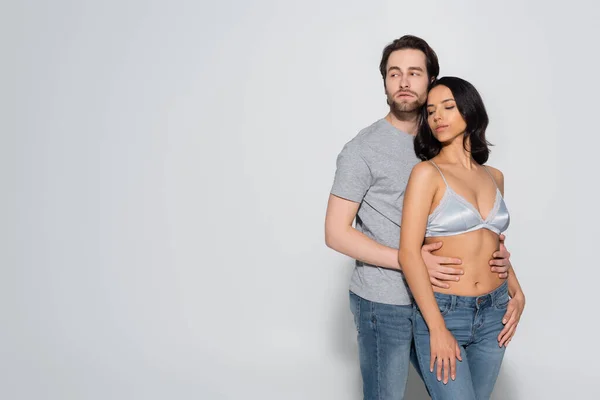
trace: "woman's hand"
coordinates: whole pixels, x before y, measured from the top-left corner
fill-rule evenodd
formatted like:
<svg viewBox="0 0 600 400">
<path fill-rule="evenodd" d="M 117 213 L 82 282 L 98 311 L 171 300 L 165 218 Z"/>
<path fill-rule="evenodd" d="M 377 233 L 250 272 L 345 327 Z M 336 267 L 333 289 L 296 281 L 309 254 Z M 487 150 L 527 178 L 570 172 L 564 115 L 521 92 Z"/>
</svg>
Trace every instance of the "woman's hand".
<svg viewBox="0 0 600 400">
<path fill-rule="evenodd" d="M 430 347 L 431 353 L 430 372 L 433 372 L 435 362 L 437 358 L 437 377 L 438 381 L 442 381 L 442 369 L 443 371 L 443 383 L 447 385 L 449 374 L 452 380 L 456 380 L 456 359 L 462 361 L 460 349 L 457 341 L 448 329 L 444 327 L 436 330 L 430 330 Z"/>
<path fill-rule="evenodd" d="M 522 291 L 520 291 L 513 296 L 509 301 L 505 315 L 502 321 L 505 325 L 498 337 L 499 347 L 507 346 L 513 338 L 525 306 L 525 297 Z"/>
</svg>

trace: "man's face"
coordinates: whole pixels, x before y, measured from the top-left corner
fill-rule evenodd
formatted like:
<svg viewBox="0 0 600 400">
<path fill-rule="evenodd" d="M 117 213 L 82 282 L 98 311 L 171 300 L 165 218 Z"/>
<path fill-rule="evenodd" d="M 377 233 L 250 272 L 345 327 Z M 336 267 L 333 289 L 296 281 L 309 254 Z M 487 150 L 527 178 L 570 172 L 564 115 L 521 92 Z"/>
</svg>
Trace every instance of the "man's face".
<svg viewBox="0 0 600 400">
<path fill-rule="evenodd" d="M 392 52 L 388 60 L 386 68 L 386 73 L 385 86 L 388 104 L 396 111 L 405 112 L 412 112 L 418 110 L 426 101 L 428 84 L 429 80 L 426 67 L 426 59 L 425 55 L 422 51 L 413 49 L 403 49 Z"/>
</svg>

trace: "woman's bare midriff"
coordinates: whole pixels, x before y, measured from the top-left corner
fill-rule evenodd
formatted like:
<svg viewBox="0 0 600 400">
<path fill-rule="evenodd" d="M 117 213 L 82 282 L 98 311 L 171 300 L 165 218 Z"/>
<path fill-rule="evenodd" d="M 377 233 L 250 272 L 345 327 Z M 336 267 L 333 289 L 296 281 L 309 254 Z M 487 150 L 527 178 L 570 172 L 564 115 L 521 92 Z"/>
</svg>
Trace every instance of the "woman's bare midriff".
<svg viewBox="0 0 600 400">
<path fill-rule="evenodd" d="M 475 231 L 454 236 L 440 237 L 430 237 L 425 239 L 425 243 L 443 242 L 442 248 L 432 253 L 436 255 L 462 259 L 462 264 L 455 266 L 463 269 L 464 273 L 458 282 L 446 281 L 449 285 L 448 289 L 433 287 L 434 292 L 464 296 L 477 296 L 488 293 L 496 289 L 503 283 L 504 279 L 499 278 L 498 273 L 492 272 L 489 263 L 493 254 L 499 247 L 499 240 L 498 235 L 486 229 L 480 229 Z"/>
</svg>

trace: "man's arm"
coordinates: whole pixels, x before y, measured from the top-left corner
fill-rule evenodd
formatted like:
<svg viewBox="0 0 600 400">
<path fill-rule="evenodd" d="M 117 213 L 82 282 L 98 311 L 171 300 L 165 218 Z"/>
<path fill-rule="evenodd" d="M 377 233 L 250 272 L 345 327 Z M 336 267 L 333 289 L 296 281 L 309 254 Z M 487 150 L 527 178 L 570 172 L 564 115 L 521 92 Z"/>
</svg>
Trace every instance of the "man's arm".
<svg viewBox="0 0 600 400">
<path fill-rule="evenodd" d="M 329 198 L 325 223 L 325 240 L 328 247 L 357 260 L 370 264 L 386 268 L 399 270 L 397 258 L 397 250 L 378 243 L 357 230 L 352 225 L 362 200 L 374 182 L 370 167 L 362 154 L 360 141 L 351 141 L 345 145 L 337 158 L 336 165 L 336 171 L 333 186 Z"/>
<path fill-rule="evenodd" d="M 325 240 L 328 247 L 357 260 L 373 265 L 385 268 L 400 270 L 401 268 L 398 262 L 398 249 L 382 245 L 355 229 L 352 225 L 360 204 L 334 195 L 330 195 L 327 210 L 325 224 Z M 442 242 L 428 244 L 423 246 L 421 253 L 427 267 L 432 285 L 444 288 L 450 287 L 443 281 L 458 281 L 463 269 L 452 267 L 461 263 L 460 259 L 433 255 L 432 252 L 440 248 Z"/>
<path fill-rule="evenodd" d="M 352 225 L 357 213 L 360 204 L 352 201 L 341 198 L 331 194 L 328 203 L 325 224 L 325 239 L 327 246 L 339 252 L 357 260 L 370 264 L 386 268 L 399 270 L 398 255 L 398 250 L 378 243 L 357 230 Z"/>
<path fill-rule="evenodd" d="M 329 198 L 325 227 L 325 239 L 327 246 L 350 257 L 372 265 L 399 270 L 398 257 L 398 250 L 378 243 L 357 230 L 352 226 L 362 199 L 372 183 L 372 178 L 370 169 L 361 155 L 356 143 L 347 143 L 337 159 L 337 166 L 332 193 Z M 428 270 L 431 284 L 443 288 L 449 287 L 444 281 L 458 281 L 463 269 L 452 267 L 461 263 L 460 259 L 436 256 L 432 252 L 439 249 L 443 243 L 438 242 L 422 246 L 422 255 Z M 506 272 L 509 266 L 501 267 L 498 272 Z"/>
</svg>

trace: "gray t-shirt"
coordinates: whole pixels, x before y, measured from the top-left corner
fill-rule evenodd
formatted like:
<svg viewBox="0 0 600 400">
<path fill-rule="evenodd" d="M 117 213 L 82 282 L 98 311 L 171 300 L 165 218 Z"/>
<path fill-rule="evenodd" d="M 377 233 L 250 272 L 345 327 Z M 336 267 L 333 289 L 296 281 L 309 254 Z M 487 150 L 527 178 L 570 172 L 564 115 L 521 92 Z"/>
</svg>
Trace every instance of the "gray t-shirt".
<svg viewBox="0 0 600 400">
<path fill-rule="evenodd" d="M 356 219 L 356 229 L 383 245 L 397 249 L 399 245 L 401 220 L 404 194 L 411 171 L 419 161 L 414 152 L 413 136 L 394 128 L 386 119 L 381 119 L 363 130 L 353 139 L 346 144 L 338 156 L 336 172 L 331 194 L 360 204 Z M 350 283 L 350 290 L 361 297 L 374 302 L 397 305 L 411 305 L 411 298 L 401 271 L 386 269 L 357 261 Z"/>
</svg>

